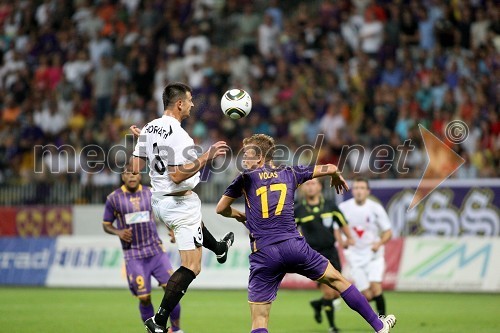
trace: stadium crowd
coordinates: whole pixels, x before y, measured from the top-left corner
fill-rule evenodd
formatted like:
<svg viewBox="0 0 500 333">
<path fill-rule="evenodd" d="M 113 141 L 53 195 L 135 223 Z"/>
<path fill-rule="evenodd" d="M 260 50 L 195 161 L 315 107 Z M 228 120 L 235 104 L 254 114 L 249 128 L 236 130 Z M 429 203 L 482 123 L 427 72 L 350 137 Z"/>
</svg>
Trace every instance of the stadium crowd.
<svg viewBox="0 0 500 333">
<path fill-rule="evenodd" d="M 500 7 L 492 0 L 404 0 L 396 1 L 380 0 L 270 1 L 258 0 L 179 0 L 173 1 L 141 0 L 42 0 L 0 0 L 0 182 L 6 184 L 64 182 L 99 185 L 118 184 L 120 179 L 113 171 L 126 157 L 110 148 L 121 144 L 129 155 L 133 148 L 131 137 L 125 137 L 131 124 L 142 125 L 162 114 L 161 92 L 166 82 L 184 81 L 192 85 L 195 106 L 186 124 L 188 130 L 203 148 L 218 140 L 226 140 L 237 151 L 243 137 L 251 133 L 267 133 L 294 150 L 304 144 L 314 144 L 318 134 L 325 134 L 319 158 L 322 162 L 338 162 L 344 145 L 361 144 L 366 151 L 357 171 L 370 174 L 370 178 L 419 178 L 426 164 L 418 124 L 422 124 L 443 140 L 447 123 L 458 118 L 468 125 L 469 137 L 463 144 L 452 146 L 468 162 L 454 175 L 459 178 L 500 177 L 500 121 L 499 116 L 500 78 Z M 382 174 L 372 174 L 370 153 L 376 145 L 387 144 L 395 147 L 410 139 L 415 148 L 406 161 L 410 173 L 400 174 L 394 168 Z M 252 114 L 245 119 L 234 121 L 223 116 L 219 104 L 222 93 L 230 87 L 240 87 L 249 91 L 253 99 Z M 356 164 L 356 154 L 350 154 L 344 169 L 349 176 Z M 33 146 L 47 145 L 51 155 Z M 111 163 L 94 163 L 106 159 Z M 50 167 L 58 173 L 46 172 Z"/>
</svg>

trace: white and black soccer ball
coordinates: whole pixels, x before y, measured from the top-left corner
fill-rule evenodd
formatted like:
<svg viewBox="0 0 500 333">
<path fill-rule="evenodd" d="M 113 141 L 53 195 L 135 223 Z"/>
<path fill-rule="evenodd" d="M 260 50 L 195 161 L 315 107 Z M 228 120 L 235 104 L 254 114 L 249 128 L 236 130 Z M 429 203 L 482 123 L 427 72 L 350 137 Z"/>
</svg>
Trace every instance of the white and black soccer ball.
<svg viewBox="0 0 500 333">
<path fill-rule="evenodd" d="M 224 93 L 221 99 L 221 108 L 224 114 L 232 119 L 239 119 L 245 117 L 250 113 L 252 106 L 252 101 L 251 97 L 245 90 L 239 89 L 230 89 Z"/>
</svg>

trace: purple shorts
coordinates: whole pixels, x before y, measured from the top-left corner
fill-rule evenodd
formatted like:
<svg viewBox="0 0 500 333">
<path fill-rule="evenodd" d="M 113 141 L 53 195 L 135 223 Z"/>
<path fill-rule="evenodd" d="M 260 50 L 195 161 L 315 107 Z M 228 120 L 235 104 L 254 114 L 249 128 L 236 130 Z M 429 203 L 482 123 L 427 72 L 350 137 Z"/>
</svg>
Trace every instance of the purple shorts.
<svg viewBox="0 0 500 333">
<path fill-rule="evenodd" d="M 129 287 L 133 295 L 138 296 L 145 296 L 151 294 L 151 275 L 162 285 L 166 284 L 173 272 L 173 270 L 169 259 L 166 253 L 163 252 L 150 257 L 139 259 L 130 259 L 125 261 L 128 283 L 129 281 Z"/>
<path fill-rule="evenodd" d="M 303 237 L 297 237 L 273 244 L 267 246 L 250 255 L 250 271 L 248 291 L 248 299 L 250 303 L 268 303 L 273 301 L 276 297 L 279 286 L 286 273 L 296 273 L 313 280 L 321 279 L 325 272 L 329 261 L 323 256 L 309 246 Z"/>
</svg>

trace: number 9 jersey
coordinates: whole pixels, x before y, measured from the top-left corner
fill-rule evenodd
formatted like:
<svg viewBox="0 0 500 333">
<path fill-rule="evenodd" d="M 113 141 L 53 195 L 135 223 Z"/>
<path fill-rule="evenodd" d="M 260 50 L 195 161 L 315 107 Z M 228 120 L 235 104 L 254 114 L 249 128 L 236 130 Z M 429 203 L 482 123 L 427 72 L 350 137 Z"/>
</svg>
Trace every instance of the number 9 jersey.
<svg viewBox="0 0 500 333">
<path fill-rule="evenodd" d="M 265 246 L 296 237 L 300 237 L 296 227 L 294 215 L 294 197 L 296 188 L 306 181 L 312 178 L 314 166 L 273 167 L 266 165 L 260 168 L 245 171 L 236 178 L 226 190 L 224 195 L 233 198 L 237 198 L 244 194 L 246 203 L 245 210 L 247 219 L 246 226 L 250 232 L 251 247 L 253 252 Z"/>
<path fill-rule="evenodd" d="M 176 185 L 168 175 L 168 166 L 180 166 L 192 162 L 198 158 L 198 154 L 202 153 L 200 148 L 194 145 L 194 141 L 185 130 L 181 127 L 181 123 L 177 119 L 165 115 L 152 121 L 142 128 L 138 142 L 133 153 L 135 157 L 147 158 L 149 165 L 152 190 L 153 194 L 163 195 L 192 189 L 199 183 L 200 179 L 199 171 L 192 177 Z"/>
</svg>

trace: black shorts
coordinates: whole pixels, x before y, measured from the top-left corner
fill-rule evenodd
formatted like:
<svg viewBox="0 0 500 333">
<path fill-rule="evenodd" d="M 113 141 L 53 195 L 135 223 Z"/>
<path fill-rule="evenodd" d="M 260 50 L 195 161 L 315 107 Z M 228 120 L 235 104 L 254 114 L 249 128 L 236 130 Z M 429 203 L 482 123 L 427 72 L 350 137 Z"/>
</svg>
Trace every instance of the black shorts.
<svg viewBox="0 0 500 333">
<path fill-rule="evenodd" d="M 322 255 L 328 259 L 334 268 L 340 272 L 342 268 L 341 265 L 340 259 L 337 251 L 335 247 L 330 249 L 326 249 L 316 250 L 317 251 Z"/>
</svg>

